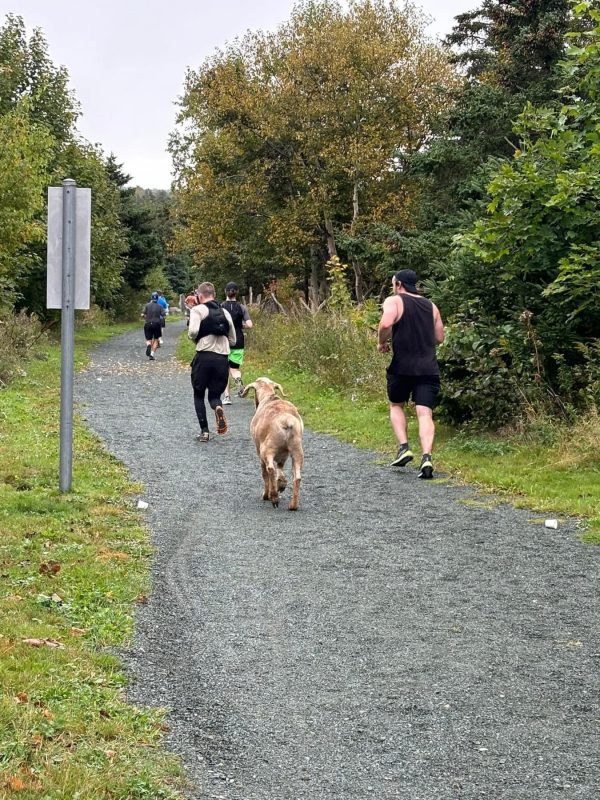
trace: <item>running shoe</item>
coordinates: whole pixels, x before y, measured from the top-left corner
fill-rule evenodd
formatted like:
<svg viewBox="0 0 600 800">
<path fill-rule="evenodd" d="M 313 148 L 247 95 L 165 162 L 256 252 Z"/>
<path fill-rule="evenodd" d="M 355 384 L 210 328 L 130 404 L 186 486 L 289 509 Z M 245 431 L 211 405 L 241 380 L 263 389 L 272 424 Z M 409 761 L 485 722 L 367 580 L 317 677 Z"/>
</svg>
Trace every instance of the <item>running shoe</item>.
<svg viewBox="0 0 600 800">
<path fill-rule="evenodd" d="M 146 356 L 149 357 L 150 357 L 151 353 L 151 345 L 147 345 L 146 350 Z"/>
<path fill-rule="evenodd" d="M 228 424 L 222 407 L 218 405 L 215 409 L 216 424 L 217 428 L 217 432 L 220 436 L 228 432 Z"/>
<path fill-rule="evenodd" d="M 223 403 L 223 405 L 232 405 L 232 403 L 230 395 L 223 395 L 222 401 Z"/>
<path fill-rule="evenodd" d="M 209 431 L 203 431 L 195 437 L 196 441 L 203 443 L 208 442 L 210 437 Z"/>
<path fill-rule="evenodd" d="M 150 360 L 155 360 L 155 355 L 152 351 L 149 356 Z"/>
<path fill-rule="evenodd" d="M 395 459 L 391 462 L 391 466 L 397 466 L 402 467 L 406 466 L 409 462 L 413 460 L 414 456 L 407 442 L 404 444 L 400 445 Z"/>
<path fill-rule="evenodd" d="M 159 346 L 162 346 L 163 344 L 163 339 L 161 336 L 158 341 L 159 341 Z"/>
<path fill-rule="evenodd" d="M 237 393 L 239 397 L 242 397 L 245 388 L 243 383 L 241 377 L 239 378 L 235 378 L 235 382 L 237 387 Z"/>
<path fill-rule="evenodd" d="M 432 479 L 433 475 L 433 464 L 431 454 L 423 454 L 419 472 L 418 477 L 422 479 Z"/>
</svg>

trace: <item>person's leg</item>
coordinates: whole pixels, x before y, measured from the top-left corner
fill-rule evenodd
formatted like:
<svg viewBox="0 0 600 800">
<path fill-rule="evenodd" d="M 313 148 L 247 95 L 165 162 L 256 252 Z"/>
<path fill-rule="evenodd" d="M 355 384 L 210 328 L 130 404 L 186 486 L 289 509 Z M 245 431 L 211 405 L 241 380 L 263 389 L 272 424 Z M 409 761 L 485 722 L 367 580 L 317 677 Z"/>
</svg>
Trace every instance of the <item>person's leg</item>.
<svg viewBox="0 0 600 800">
<path fill-rule="evenodd" d="M 413 391 L 419 428 L 419 435 L 423 454 L 418 475 L 422 479 L 431 479 L 433 475 L 433 463 L 432 454 L 435 432 L 435 427 L 433 419 L 433 412 L 440 386 L 438 376 L 422 376 L 415 383 Z"/>
<path fill-rule="evenodd" d="M 236 386 L 238 396 L 242 397 L 244 386 L 241 374 L 241 367 L 243 363 L 244 354 L 244 350 L 240 348 L 241 349 L 232 349 L 229 358 L 229 364 L 231 377 L 233 378 Z"/>
<path fill-rule="evenodd" d="M 415 380 L 413 392 L 419 428 L 419 435 L 423 454 L 431 455 L 433 447 L 435 432 L 435 427 L 433 419 L 433 408 L 435 407 L 440 388 L 439 376 L 422 376 Z"/>
<path fill-rule="evenodd" d="M 400 446 L 408 443 L 407 424 L 404 408 L 404 403 L 394 403 L 390 402 L 390 421 L 394 433 Z"/>
<path fill-rule="evenodd" d="M 223 410 L 221 396 L 227 387 L 229 372 L 229 368 L 227 357 L 211 353 L 210 368 L 207 373 L 208 402 L 215 413 L 217 429 L 217 434 L 223 434 L 227 432 L 228 426 Z"/>
<path fill-rule="evenodd" d="M 151 353 L 152 339 L 152 328 L 151 323 L 147 322 L 144 325 L 144 335 L 146 342 L 146 356 L 150 357 Z"/>
<path fill-rule="evenodd" d="M 207 432 L 209 431 L 204 398 L 205 398 L 205 390 L 199 390 L 195 387 L 193 388 L 194 398 L 194 405 L 201 432 Z"/>
<path fill-rule="evenodd" d="M 387 376 L 387 390 L 390 412 L 390 422 L 398 443 L 398 451 L 390 466 L 405 467 L 414 457 L 408 443 L 407 423 L 404 408 L 406 402 L 409 398 L 410 392 L 410 380 L 405 377 L 399 376 L 388 371 Z"/>
<path fill-rule="evenodd" d="M 416 405 L 416 413 L 418 421 L 420 442 L 423 454 L 431 455 L 433 448 L 435 429 L 435 425 L 433 419 L 433 412 L 431 408 L 421 405 Z"/>
<path fill-rule="evenodd" d="M 231 405 L 231 399 L 229 387 L 229 380 L 230 374 L 233 378 L 233 367 L 231 362 L 229 360 L 228 365 L 228 373 L 227 382 L 222 398 L 224 405 Z"/>
<path fill-rule="evenodd" d="M 194 396 L 194 405 L 201 432 L 209 432 L 205 403 L 205 395 L 207 387 L 207 372 L 206 365 L 204 360 L 207 354 L 196 354 L 192 366 L 192 371 L 191 378 Z"/>
</svg>

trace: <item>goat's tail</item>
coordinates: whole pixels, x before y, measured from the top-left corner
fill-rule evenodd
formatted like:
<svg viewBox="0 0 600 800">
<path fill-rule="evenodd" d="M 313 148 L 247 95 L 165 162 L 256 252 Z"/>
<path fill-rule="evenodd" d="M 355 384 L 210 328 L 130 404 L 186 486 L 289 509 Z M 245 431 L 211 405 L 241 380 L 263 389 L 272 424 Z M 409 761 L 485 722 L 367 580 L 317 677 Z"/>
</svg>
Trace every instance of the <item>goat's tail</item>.
<svg viewBox="0 0 600 800">
<path fill-rule="evenodd" d="M 278 422 L 282 430 L 286 433 L 288 437 L 296 433 L 302 433 L 303 429 L 303 425 L 302 420 L 292 414 L 284 414 L 279 417 Z"/>
</svg>

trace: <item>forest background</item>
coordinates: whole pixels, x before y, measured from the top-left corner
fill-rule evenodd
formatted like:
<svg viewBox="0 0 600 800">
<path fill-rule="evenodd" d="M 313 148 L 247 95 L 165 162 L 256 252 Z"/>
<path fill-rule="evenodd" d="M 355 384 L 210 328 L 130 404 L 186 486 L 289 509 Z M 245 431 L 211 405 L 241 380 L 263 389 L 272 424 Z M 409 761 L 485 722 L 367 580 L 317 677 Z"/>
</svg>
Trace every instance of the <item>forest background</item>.
<svg viewBox="0 0 600 800">
<path fill-rule="evenodd" d="M 172 193 L 125 187 L 130 179 L 117 157 L 83 141 L 75 129 L 79 107 L 68 87 L 68 71 L 51 63 L 42 31 L 28 36 L 24 19 L 9 15 L 0 29 L 0 379 L 5 383 L 22 369 L 42 331 L 52 327 L 56 318 L 44 308 L 46 188 L 69 176 L 92 189 L 92 319 L 137 317 L 150 291 L 161 288 L 172 301 L 201 279 L 236 280 L 246 295 L 251 288 L 279 318 L 271 321 L 290 366 L 319 375 L 322 382 L 349 394 L 381 392 L 383 368 L 374 354 L 373 330 L 393 272 L 406 266 L 417 270 L 426 293 L 439 305 L 447 325 L 447 341 L 440 350 L 444 389 L 441 411 L 448 421 L 497 428 L 542 412 L 572 420 L 583 410 L 596 409 L 600 396 L 598 225 L 599 165 L 600 13 L 596 2 L 484 0 L 475 11 L 460 15 L 445 44 L 428 39 L 425 20 L 418 8 L 374 0 L 355 0 L 346 5 L 329 0 L 299 3 L 288 21 L 273 33 L 254 32 L 224 47 L 185 77 L 178 124 L 169 144 L 175 175 Z"/>
</svg>

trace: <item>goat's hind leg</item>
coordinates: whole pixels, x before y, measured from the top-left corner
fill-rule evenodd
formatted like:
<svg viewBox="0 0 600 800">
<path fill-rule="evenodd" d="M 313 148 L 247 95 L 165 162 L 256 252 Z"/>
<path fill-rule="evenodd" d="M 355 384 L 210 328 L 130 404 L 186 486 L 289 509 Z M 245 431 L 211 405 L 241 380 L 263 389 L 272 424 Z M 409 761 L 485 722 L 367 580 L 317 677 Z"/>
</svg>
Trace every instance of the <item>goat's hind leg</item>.
<svg viewBox="0 0 600 800">
<path fill-rule="evenodd" d="M 268 458 L 265 462 L 265 468 L 267 475 L 265 483 L 265 490 L 267 494 L 267 499 L 269 499 L 274 507 L 278 507 L 279 503 L 279 494 L 277 486 L 277 469 L 272 458 Z"/>
<path fill-rule="evenodd" d="M 277 461 L 277 488 L 279 493 L 282 493 L 286 489 L 288 482 L 284 472 L 285 460 Z"/>
<path fill-rule="evenodd" d="M 303 467 L 303 451 L 301 447 L 292 454 L 292 477 L 293 481 L 292 494 L 288 508 L 290 510 L 297 510 L 299 506 L 299 495 L 301 479 L 301 471 Z"/>
<path fill-rule="evenodd" d="M 264 487 L 263 486 L 263 491 L 262 500 L 269 500 L 269 480 L 267 468 L 265 462 L 261 460 L 261 469 Z"/>
</svg>

